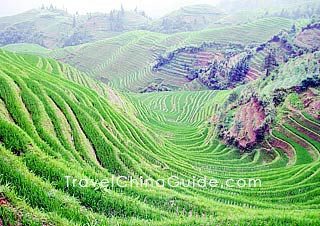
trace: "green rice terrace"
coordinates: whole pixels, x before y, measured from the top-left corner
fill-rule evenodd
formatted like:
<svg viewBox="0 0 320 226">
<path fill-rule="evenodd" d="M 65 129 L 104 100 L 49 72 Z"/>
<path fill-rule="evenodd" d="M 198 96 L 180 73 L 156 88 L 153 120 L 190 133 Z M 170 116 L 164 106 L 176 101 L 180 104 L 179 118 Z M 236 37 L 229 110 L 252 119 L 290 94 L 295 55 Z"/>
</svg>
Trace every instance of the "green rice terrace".
<svg viewBox="0 0 320 226">
<path fill-rule="evenodd" d="M 118 11 L 126 21 L 121 29 L 99 30 L 103 33 L 95 33 L 96 26 L 101 26 L 107 15 L 94 13 L 87 21 L 81 15 L 72 32 L 83 29 L 94 34 L 91 40 L 65 46 L 48 36 L 38 36 L 51 39 L 50 46 L 24 39 L 0 47 L 0 226 L 33 226 L 176 225 L 301 225 L 320 226 L 320 19 L 317 7 L 307 5 L 298 12 L 291 8 L 304 3 L 297 1 L 293 7 L 286 0 L 280 0 L 283 10 L 272 8 L 266 14 L 264 4 L 232 13 L 228 10 L 232 1 L 227 1 L 225 7 L 202 5 L 185 7 L 155 21 L 139 11 Z M 55 30 L 61 21 L 69 21 L 72 16 L 56 9 L 43 9 L 39 15 L 36 10 L 5 18 L 3 24 L 14 26 L 11 21 L 24 21 L 26 16 L 37 24 L 54 22 Z M 191 23 L 187 30 L 179 30 L 180 25 Z M 196 20 L 203 15 L 203 21 Z M 51 35 L 50 27 L 45 27 Z"/>
</svg>

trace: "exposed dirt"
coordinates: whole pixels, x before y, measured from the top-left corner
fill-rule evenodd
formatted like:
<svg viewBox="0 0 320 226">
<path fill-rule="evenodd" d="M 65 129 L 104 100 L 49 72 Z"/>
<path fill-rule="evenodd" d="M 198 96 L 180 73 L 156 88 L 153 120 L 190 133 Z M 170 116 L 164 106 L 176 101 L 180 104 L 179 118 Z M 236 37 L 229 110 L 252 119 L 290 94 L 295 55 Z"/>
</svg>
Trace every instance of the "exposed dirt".
<svg viewBox="0 0 320 226">
<path fill-rule="evenodd" d="M 298 119 L 309 128 L 315 131 L 318 131 L 318 134 L 320 134 L 320 127 L 313 123 L 303 117 L 303 115 L 297 115 L 296 119 L 297 118 Z"/>
<path fill-rule="evenodd" d="M 302 103 L 304 104 L 305 110 L 308 114 L 312 115 L 315 119 L 320 120 L 320 96 L 312 91 L 311 89 L 308 89 L 306 92 L 301 95 Z"/>
<path fill-rule="evenodd" d="M 7 206 L 9 202 L 4 196 L 0 195 L 0 206 Z"/>
<path fill-rule="evenodd" d="M 291 146 L 285 142 L 276 138 L 274 138 L 269 142 L 272 147 L 280 148 L 281 149 L 287 154 L 288 158 L 291 158 L 293 155 L 293 151 Z"/>
<path fill-rule="evenodd" d="M 288 122 L 288 124 L 295 128 L 295 129 L 311 138 L 316 141 L 320 141 L 320 135 L 305 128 L 291 120 L 291 121 Z"/>
<path fill-rule="evenodd" d="M 252 98 L 249 102 L 241 106 L 237 112 L 234 118 L 233 124 L 229 131 L 225 132 L 225 138 L 229 140 L 236 140 L 241 148 L 247 148 L 253 145 L 257 142 L 257 134 L 259 129 L 263 126 L 264 122 L 266 116 L 263 108 L 256 99 Z"/>
<path fill-rule="evenodd" d="M 303 47 L 310 48 L 317 47 L 318 43 L 320 43 L 320 30 L 316 28 L 310 28 L 312 29 L 307 29 L 299 33 L 294 40 L 296 44 Z"/>
<path fill-rule="evenodd" d="M 116 92 L 110 88 L 108 88 L 107 91 L 108 98 L 111 103 L 117 105 L 122 108 L 124 108 L 124 103 L 123 101 L 117 92 Z"/>
</svg>

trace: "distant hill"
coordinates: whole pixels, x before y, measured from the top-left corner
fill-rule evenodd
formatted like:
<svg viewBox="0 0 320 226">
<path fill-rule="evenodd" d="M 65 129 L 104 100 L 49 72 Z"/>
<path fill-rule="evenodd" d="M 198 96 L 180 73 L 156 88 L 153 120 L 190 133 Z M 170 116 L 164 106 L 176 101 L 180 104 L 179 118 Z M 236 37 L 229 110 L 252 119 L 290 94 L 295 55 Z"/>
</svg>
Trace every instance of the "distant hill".
<svg viewBox="0 0 320 226">
<path fill-rule="evenodd" d="M 132 11 L 118 11 L 114 10 L 105 14 L 99 13 L 83 15 L 72 15 L 63 10 L 52 8 L 44 8 L 42 9 L 34 9 L 17 15 L 1 18 L 0 23 L 0 46 L 16 43 L 34 43 L 49 48 L 56 48 L 90 42 L 114 36 L 126 31 L 141 29 L 145 29 L 150 20 L 145 14 L 144 12 Z"/>
<path fill-rule="evenodd" d="M 261 0 L 245 0 L 241 1 L 233 0 L 225 0 L 220 2 L 217 7 L 226 11 L 231 14 L 241 11 L 256 11 L 261 10 L 267 12 L 267 14 L 277 12 L 281 14 L 281 16 L 285 17 L 298 18 L 311 16 L 316 12 L 314 11 L 320 10 L 320 6 L 319 1 L 313 0 L 271 0 L 267 1 Z"/>
<path fill-rule="evenodd" d="M 153 22 L 150 30 L 163 33 L 173 33 L 187 31 L 192 31 L 201 30 L 205 28 L 209 25 L 226 16 L 227 14 L 221 10 L 213 6 L 204 4 L 202 5 L 195 5 L 183 7 Z"/>
<path fill-rule="evenodd" d="M 145 12 L 136 10 L 131 11 L 127 11 L 122 8 L 105 13 L 87 13 L 86 15 L 70 14 L 65 10 L 58 9 L 52 7 L 31 10 L 17 15 L 0 18 L 0 46 L 18 43 L 33 43 L 51 49 L 55 49 L 68 46 L 74 46 L 113 37 L 128 31 L 144 30 L 161 33 L 170 34 L 191 31 L 198 31 L 210 28 L 218 28 L 249 23 L 259 19 L 274 17 L 291 18 L 295 19 L 300 18 L 311 18 L 315 15 L 320 14 L 320 3 L 314 0 L 306 1 L 297 0 L 291 1 L 284 0 L 267 2 L 259 0 L 247 0 L 239 2 L 235 2 L 232 0 L 228 0 L 215 7 L 210 5 L 193 5 L 180 8 L 180 9 L 170 13 L 159 19 L 153 20 L 147 16 Z"/>
</svg>

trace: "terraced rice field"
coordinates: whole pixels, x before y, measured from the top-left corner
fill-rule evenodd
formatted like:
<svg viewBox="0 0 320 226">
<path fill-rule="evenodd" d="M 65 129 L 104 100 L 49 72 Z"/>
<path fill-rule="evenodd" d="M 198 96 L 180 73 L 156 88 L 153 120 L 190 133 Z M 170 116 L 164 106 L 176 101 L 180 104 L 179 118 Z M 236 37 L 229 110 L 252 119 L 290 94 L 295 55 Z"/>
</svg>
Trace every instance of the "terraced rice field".
<svg viewBox="0 0 320 226">
<path fill-rule="evenodd" d="M 189 81 L 183 77 L 183 73 L 181 73 L 181 62 L 177 62 L 178 66 L 168 68 L 164 71 L 155 74 L 151 69 L 159 55 L 164 55 L 178 48 L 188 46 L 200 46 L 203 42 L 232 43 L 240 43 L 244 44 L 261 43 L 265 42 L 282 29 L 289 30 L 294 22 L 283 18 L 268 18 L 258 20 L 254 22 L 236 26 L 229 26 L 222 28 L 209 29 L 197 32 L 186 32 L 169 35 L 156 33 L 145 31 L 133 31 L 111 38 L 89 44 L 86 44 L 74 47 L 69 47 L 51 52 L 50 56 L 63 62 L 68 63 L 77 68 L 91 75 L 107 84 L 111 87 L 127 91 L 140 91 L 141 87 L 145 87 L 151 83 L 161 80 L 166 84 L 170 84 L 177 89 L 181 89 L 190 88 Z M 259 76 L 260 69 L 253 66 L 252 77 Z M 187 56 L 186 62 L 190 61 L 190 56 Z M 257 61 L 261 60 L 258 56 Z"/>
<path fill-rule="evenodd" d="M 0 215 L 5 225 L 14 224 L 18 221 L 34 225 L 50 224 L 59 225 L 223 225 L 231 224 L 248 225 L 316 225 L 320 223 L 319 198 L 320 191 L 319 186 L 320 181 L 319 142 L 320 120 L 311 120 L 304 115 L 295 115 L 288 117 L 287 121 L 272 132 L 271 155 L 262 149 L 258 149 L 250 154 L 240 155 L 238 151 L 213 138 L 214 131 L 210 125 L 230 91 L 212 91 L 139 94 L 122 94 L 123 108 L 117 106 L 110 101 L 103 88 L 92 89 L 96 81 L 87 79 L 72 67 L 47 59 L 1 51 L 0 80 L 0 199 Z M 127 187 L 117 186 L 107 189 L 96 187 L 66 186 L 66 175 L 79 179 L 111 179 L 113 174 L 156 179 L 174 176 L 187 180 L 204 177 L 217 179 L 221 183 L 216 187 L 203 187 L 171 186 L 157 187 L 149 185 Z M 227 187 L 223 186 L 228 178 L 236 180 L 259 178 L 262 183 L 262 187 Z M 128 185 L 130 181 L 122 180 L 123 185 Z"/>
</svg>

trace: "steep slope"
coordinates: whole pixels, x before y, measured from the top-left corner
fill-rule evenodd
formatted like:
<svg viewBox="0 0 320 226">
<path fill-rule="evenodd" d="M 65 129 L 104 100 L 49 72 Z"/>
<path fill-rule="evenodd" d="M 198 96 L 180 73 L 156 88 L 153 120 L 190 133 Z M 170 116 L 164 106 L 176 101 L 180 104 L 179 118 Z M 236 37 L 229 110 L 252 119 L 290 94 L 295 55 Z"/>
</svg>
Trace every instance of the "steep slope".
<svg viewBox="0 0 320 226">
<path fill-rule="evenodd" d="M 319 159 L 288 140 L 293 151 L 289 157 L 280 149 L 272 149 L 273 159 L 262 148 L 251 154 L 239 155 L 238 151 L 222 144 L 212 137 L 215 133 L 210 125 L 216 120 L 213 116 L 219 112 L 231 91 L 174 92 L 146 94 L 122 94 L 127 106 L 125 110 L 114 108 L 105 97 L 90 89 L 65 79 L 78 72 L 65 65 L 58 67 L 53 66 L 61 64 L 52 60 L 26 55 L 16 54 L 0 50 L 0 81 L 0 222 L 6 225 L 24 224 L 43 225 L 83 225 L 87 224 L 112 225 L 162 225 L 241 224 L 314 225 L 319 224 L 320 215 L 319 206 Z M 204 177 L 217 179 L 220 183 L 218 187 L 178 186 L 170 186 L 166 181 L 163 187 L 153 185 L 145 179 L 166 179 L 173 175 L 186 181 Z M 228 178 L 233 178 L 236 182 L 258 177 L 262 182 L 262 187 L 225 187 Z M 130 181 L 122 178 L 120 185 L 112 186 L 97 182 L 120 175 L 132 177 L 139 181 L 140 176 L 145 180 L 130 187 Z M 48 71 L 37 63 L 49 61 L 52 68 L 69 68 L 71 74 L 63 76 L 65 72 L 55 73 L 54 69 Z M 77 180 L 74 186 L 67 186 L 66 177 Z M 300 137 L 314 144 L 316 136 L 311 140 L 305 136 Z M 319 152 L 320 147 L 315 145 L 313 152 Z M 313 121 L 312 126 L 317 128 L 318 121 Z M 299 161 L 289 161 L 292 157 Z"/>
</svg>

